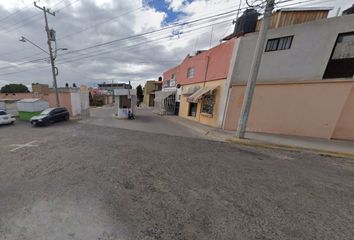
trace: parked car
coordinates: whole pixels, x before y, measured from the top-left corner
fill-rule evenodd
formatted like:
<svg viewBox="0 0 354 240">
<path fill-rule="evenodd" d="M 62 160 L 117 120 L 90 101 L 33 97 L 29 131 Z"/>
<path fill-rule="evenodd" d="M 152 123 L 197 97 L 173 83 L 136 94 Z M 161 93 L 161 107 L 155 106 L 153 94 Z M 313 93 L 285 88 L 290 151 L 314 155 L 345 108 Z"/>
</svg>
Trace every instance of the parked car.
<svg viewBox="0 0 354 240">
<path fill-rule="evenodd" d="M 69 120 L 70 116 L 70 115 L 67 109 L 63 107 L 58 107 L 56 108 L 50 108 L 46 109 L 39 114 L 41 115 L 33 116 L 30 120 L 30 121 L 33 126 L 42 125 L 48 125 L 55 122 L 61 121 L 65 121 Z"/>
<path fill-rule="evenodd" d="M 0 125 L 7 124 L 15 124 L 13 123 L 17 120 L 10 114 L 9 114 L 4 110 L 0 110 Z"/>
</svg>

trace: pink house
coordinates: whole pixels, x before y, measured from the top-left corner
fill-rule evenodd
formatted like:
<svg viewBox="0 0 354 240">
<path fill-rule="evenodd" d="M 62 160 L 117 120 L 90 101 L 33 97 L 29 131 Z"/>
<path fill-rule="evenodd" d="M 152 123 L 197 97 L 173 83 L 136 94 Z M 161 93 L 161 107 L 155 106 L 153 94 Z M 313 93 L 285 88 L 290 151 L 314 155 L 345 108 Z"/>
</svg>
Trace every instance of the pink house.
<svg viewBox="0 0 354 240">
<path fill-rule="evenodd" d="M 172 68 L 163 73 L 164 88 L 177 86 L 180 87 L 177 99 L 179 102 L 179 116 L 203 123 L 212 126 L 217 126 L 218 123 L 221 96 L 225 86 L 225 81 L 227 77 L 233 48 L 235 43 L 235 39 L 230 40 L 205 51 L 198 51 L 192 54 L 189 54 L 179 65 Z"/>
</svg>

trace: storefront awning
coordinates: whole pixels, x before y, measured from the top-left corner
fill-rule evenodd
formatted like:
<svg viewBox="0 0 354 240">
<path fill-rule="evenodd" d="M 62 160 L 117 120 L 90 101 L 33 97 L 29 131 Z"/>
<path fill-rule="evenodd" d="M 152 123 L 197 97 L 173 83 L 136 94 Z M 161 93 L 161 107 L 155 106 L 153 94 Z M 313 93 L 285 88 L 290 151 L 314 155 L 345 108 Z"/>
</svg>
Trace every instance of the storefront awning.
<svg viewBox="0 0 354 240">
<path fill-rule="evenodd" d="M 218 87 L 216 86 L 212 86 L 214 87 L 204 87 L 200 89 L 193 94 L 187 98 L 187 101 L 193 103 L 197 103 L 200 98 L 204 95 L 212 91 Z"/>
<path fill-rule="evenodd" d="M 198 86 L 194 86 L 186 87 L 188 86 L 183 86 L 182 91 L 182 95 L 190 95 L 196 92 L 197 91 L 202 87 Z"/>
<path fill-rule="evenodd" d="M 155 102 L 162 101 L 168 97 L 176 93 L 175 91 L 158 91 L 160 92 L 155 92 L 155 98 L 154 100 Z"/>
</svg>

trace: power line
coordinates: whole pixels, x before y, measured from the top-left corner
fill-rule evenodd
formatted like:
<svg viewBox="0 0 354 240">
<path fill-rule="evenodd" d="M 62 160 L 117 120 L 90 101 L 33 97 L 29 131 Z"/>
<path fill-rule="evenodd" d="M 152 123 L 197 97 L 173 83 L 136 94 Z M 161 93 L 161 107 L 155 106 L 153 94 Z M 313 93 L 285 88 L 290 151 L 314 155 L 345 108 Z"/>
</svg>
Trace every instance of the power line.
<svg viewBox="0 0 354 240">
<path fill-rule="evenodd" d="M 212 18 L 229 14 L 239 10 L 241 9 L 237 9 L 235 10 L 230 11 L 222 13 L 221 13 L 211 16 L 206 17 L 199 19 L 189 21 L 182 23 L 177 23 L 173 25 L 168 26 L 164 28 L 148 32 L 131 36 L 124 38 L 111 41 L 106 43 L 100 44 L 85 48 L 68 52 L 69 53 L 61 54 L 64 55 L 71 54 L 77 52 L 79 52 L 90 49 L 100 46 L 103 46 L 130 39 L 135 38 L 140 36 L 144 36 L 150 34 L 157 33 L 175 27 L 186 25 L 196 22 L 208 19 L 208 18 Z M 63 0 L 58 3 L 56 4 L 58 4 L 63 1 Z"/>
<path fill-rule="evenodd" d="M 46 60 L 48 58 L 40 58 L 39 59 L 35 59 L 28 61 L 23 62 L 21 63 L 16 64 L 18 65 L 24 65 L 30 63 Z M 98 53 L 97 52 L 103 51 L 99 49 L 89 53 L 84 53 L 81 55 L 93 54 L 94 52 Z M 13 68 L 15 66 L 8 66 L 0 68 L 0 70 L 9 69 L 9 68 Z M 62 55 L 58 55 L 61 56 L 68 56 L 65 54 L 60 54 Z M 171 37 L 171 35 L 168 35 L 167 38 Z M 69 59 L 71 58 L 65 58 L 65 60 Z M 30 56 L 26 57 L 26 58 L 30 58 L 28 57 Z M 227 21 L 229 21 L 228 19 Z M 208 26 L 210 26 L 209 24 Z M 77 57 L 76 55 L 75 57 Z M 144 40 L 145 42 L 145 39 Z"/>
<path fill-rule="evenodd" d="M 112 51 L 103 51 L 103 52 L 92 54 L 75 58 L 76 57 L 69 59 L 65 59 L 66 63 L 74 62 L 90 58 L 95 57 L 96 57 L 108 54 L 112 54 Z M 162 40 L 168 39 L 171 37 L 169 36 L 166 36 L 162 37 L 148 41 L 143 41 L 132 45 L 126 46 L 124 46 L 118 49 L 120 49 L 135 48 L 135 49 L 139 46 L 146 46 L 146 44 L 154 42 L 155 43 Z M 211 26 L 207 26 L 203 28 L 210 27 Z M 65 60 L 61 60 L 59 61 L 63 61 Z"/>
<path fill-rule="evenodd" d="M 36 20 L 36 17 L 41 15 L 41 13 L 38 13 L 16 22 L 10 26 L 1 30 L 0 31 L 5 32 L 11 32 L 18 29 L 28 25 L 32 23 L 32 22 Z M 63 7 L 58 10 L 60 10 L 65 8 L 73 4 L 74 3 L 80 1 L 78 0 L 73 0 L 75 1 L 70 1 L 70 3 Z M 54 5 L 54 7 L 65 1 L 66 0 L 61 0 Z M 30 6 L 32 6 L 32 4 L 30 4 L 23 8 L 22 10 L 29 7 Z M 17 10 L 16 14 L 18 12 Z M 39 1 L 34 1 L 37 2 Z M 15 14 L 14 12 L 13 15 Z"/>
<path fill-rule="evenodd" d="M 73 0 L 75 1 L 71 1 L 66 5 L 56 10 L 55 12 L 60 12 L 60 10 L 64 9 L 80 1 L 81 0 Z M 58 2 L 55 6 L 59 4 Z M 59 1 L 61 2 L 65 1 L 63 0 L 64 1 Z"/>
<path fill-rule="evenodd" d="M 106 53 L 110 53 L 112 52 L 111 50 L 107 50 L 103 51 L 99 49 L 92 52 L 90 52 L 81 54 L 81 56 L 86 55 L 93 56 L 98 56 Z M 211 24 L 194 29 L 190 30 L 190 32 L 192 31 L 196 31 L 196 30 L 209 27 L 215 25 L 220 24 L 220 23 L 220 22 L 212 24 Z M 149 42 L 154 41 L 154 40 L 147 41 L 146 39 L 142 39 L 142 44 Z M 170 33 L 169 35 L 165 36 L 162 37 L 162 39 L 172 38 L 171 37 Z M 222 22 L 221 23 L 226 23 L 227 22 L 231 21 L 231 19 L 229 19 Z M 61 61 L 66 60 L 70 60 L 70 57 L 68 58 L 61 59 Z M 187 32 L 183 32 L 182 34 L 189 33 Z M 65 55 L 67 54 L 63 54 L 61 56 Z M 158 39 L 160 39 L 159 37 Z M 135 46 L 134 44 L 133 46 Z M 110 47 L 112 47 L 111 45 Z M 79 56 L 80 58 L 80 55 Z"/>
<path fill-rule="evenodd" d="M 227 12 L 221 13 L 207 17 L 202 18 L 175 24 L 169 26 L 154 30 L 134 35 L 129 36 L 124 38 L 117 39 L 102 43 L 83 48 L 71 51 L 67 53 L 61 54 L 63 55 L 72 54 L 78 52 L 108 45 L 138 37 L 160 32 L 169 29 L 175 28 L 181 26 L 183 26 L 197 22 L 198 22 L 212 18 L 221 16 L 236 12 L 238 9 L 234 10 L 232 10 Z"/>
<path fill-rule="evenodd" d="M 61 40 L 67 38 L 71 36 L 76 35 L 83 32 L 96 27 L 103 24 L 114 20 L 118 18 L 126 15 L 130 13 L 134 12 L 143 8 L 144 7 L 140 7 L 135 9 L 134 9 L 126 12 L 117 16 L 110 18 L 101 22 L 97 23 L 93 25 L 91 25 L 78 31 L 68 34 L 58 39 L 59 40 Z"/>
<path fill-rule="evenodd" d="M 100 46 L 104 46 L 121 41 L 144 36 L 151 34 L 157 33 L 175 27 L 187 25 L 189 24 L 218 16 L 220 16 L 234 12 L 240 9 L 236 9 L 225 13 L 215 14 L 217 15 L 210 16 L 203 18 L 175 24 L 159 29 L 135 35 L 120 39 L 118 39 L 104 43 L 99 44 L 81 49 L 76 50 L 65 54 L 60 55 L 60 56 L 70 54 L 87 50 Z M 83 59 L 106 54 L 109 52 L 102 52 L 102 50 L 99 54 L 91 55 L 94 53 L 92 52 L 84 54 L 81 56 L 76 56 L 76 60 L 75 58 L 66 58 L 63 60 L 61 59 L 60 61 L 71 60 L 71 62 L 73 61 L 77 61 Z M 28 63 L 45 60 L 47 58 L 43 58 L 39 59 L 35 59 L 18 65 L 22 65 Z M 135 45 L 127 46 L 125 47 L 131 47 L 146 43 L 146 40 L 145 42 L 136 44 Z M 165 36 L 167 37 L 162 37 L 165 39 L 171 37 L 169 36 Z M 293 0 L 289 0 L 285 2 L 290 2 Z M 315 1 L 313 0 L 308 0 L 305 2 L 311 1 Z"/>
<path fill-rule="evenodd" d="M 88 58 L 95 56 L 103 55 L 109 53 L 111 53 L 111 51 L 107 52 L 104 52 L 100 54 L 98 54 L 82 57 L 79 59 L 71 59 L 70 61 L 62 62 L 65 61 L 61 59 L 59 60 L 58 61 L 59 64 L 65 64 Z M 134 45 L 126 46 L 124 46 L 130 48 L 132 47 L 136 47 L 140 45 L 146 45 L 147 43 L 156 42 L 156 40 L 160 40 L 168 38 L 170 38 L 170 36 L 165 36 L 161 38 L 149 41 L 140 42 L 140 43 Z M 29 71 L 29 70 L 33 69 L 31 68 L 32 69 L 28 69 L 20 71 L 6 73 L 0 74 L 0 76 L 7 75 L 11 75 Z M 30 63 L 39 62 L 45 60 L 47 60 L 47 58 L 43 58 L 39 59 L 36 59 L 19 64 L 20 65 L 22 65 Z M 195 29 L 192 31 L 193 30 L 189 31 L 194 33 L 199 29 Z M 204 26 L 200 28 L 205 28 L 211 26 L 209 25 L 208 26 Z M 231 20 L 226 20 L 224 21 L 225 23 L 229 21 Z M 224 22 L 220 22 L 216 24 L 220 24 Z M 38 66 L 32 66 L 35 68 Z M 2 70 L 1 67 L 0 70 Z M 216 25 L 215 23 L 214 25 Z M 122 48 L 124 48 L 123 46 Z M 46 66 L 45 68 L 47 68 Z"/>
<path fill-rule="evenodd" d="M 31 5 L 32 7 L 32 3 L 30 4 L 29 4 L 24 7 L 19 9 L 12 13 L 11 13 L 5 17 L 1 18 L 0 21 L 1 22 L 13 16 L 13 15 L 17 15 L 15 14 L 19 13 L 25 9 L 30 7 Z"/>
<path fill-rule="evenodd" d="M 3 76 L 16 74 L 26 72 L 37 70 L 45 69 L 46 68 L 50 69 L 50 66 L 49 65 L 44 67 L 41 67 L 37 68 L 39 67 L 28 69 L 27 69 L 19 71 L 7 73 L 0 74 L 0 76 Z"/>
<path fill-rule="evenodd" d="M 74 53 L 79 52 L 86 50 L 88 50 L 98 46 L 105 46 L 109 44 L 120 42 L 125 40 L 129 40 L 135 38 L 145 36 L 147 35 L 156 33 L 170 29 L 174 27 L 183 26 L 187 25 L 212 18 L 213 18 L 229 14 L 238 10 L 240 9 L 238 9 L 226 12 L 217 14 L 210 16 L 198 19 L 187 21 L 182 23 L 178 23 L 159 29 L 143 33 L 130 36 L 125 38 L 119 39 L 114 40 L 109 42 L 103 43 L 89 47 L 69 52 L 70 53 L 61 54 L 60 56 Z M 18 64 L 20 65 L 25 64 L 31 62 L 42 61 L 47 58 L 39 58 L 41 59 L 36 59 L 22 63 Z M 11 68 L 12 66 L 10 67 L 4 67 L 1 69 L 7 68 Z"/>
<path fill-rule="evenodd" d="M 36 17 L 40 15 L 40 13 L 36 13 L 38 14 L 35 14 L 29 17 L 16 22 L 12 25 L 6 28 L 4 28 L 0 31 L 5 32 L 11 32 L 18 29 L 23 27 L 31 23 L 35 20 Z"/>
<path fill-rule="evenodd" d="M 144 9 L 144 7 L 138 7 L 140 8 L 133 9 L 126 12 L 117 16 L 115 16 L 113 17 L 93 25 L 89 25 L 89 26 L 78 31 L 73 32 L 62 37 L 57 40 L 61 40 L 74 35 L 76 36 L 77 34 L 85 31 L 96 27 L 103 24 L 114 20 L 118 18 L 128 14 L 134 12 L 138 10 Z M 222 9 L 225 10 L 229 10 L 229 8 L 227 9 Z M 240 8 L 237 10 L 241 10 Z M 241 2 L 243 0 L 239 1 Z"/>
</svg>

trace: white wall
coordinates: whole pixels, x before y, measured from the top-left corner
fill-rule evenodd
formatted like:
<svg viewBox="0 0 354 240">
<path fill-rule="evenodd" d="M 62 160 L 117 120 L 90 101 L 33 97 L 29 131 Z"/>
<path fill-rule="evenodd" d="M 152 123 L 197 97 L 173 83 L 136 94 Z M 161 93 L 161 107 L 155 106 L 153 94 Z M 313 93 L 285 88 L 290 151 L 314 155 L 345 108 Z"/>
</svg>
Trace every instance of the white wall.
<svg viewBox="0 0 354 240">
<path fill-rule="evenodd" d="M 71 97 L 72 114 L 74 116 L 80 116 L 81 114 L 81 100 L 80 93 L 78 92 L 72 92 L 70 93 Z"/>
<path fill-rule="evenodd" d="M 259 82 L 289 81 L 318 80 L 322 79 L 325 70 L 338 35 L 340 33 L 354 31 L 354 15 L 343 16 L 319 20 L 271 30 L 268 32 L 267 39 L 280 37 L 294 35 L 293 41 L 290 49 L 268 52 L 263 52 L 263 55 L 258 78 Z M 250 68 L 252 62 L 254 51 L 258 36 L 258 33 L 252 33 L 240 38 L 238 53 L 236 59 L 236 65 L 233 72 L 232 83 L 246 82 L 248 79 Z"/>
</svg>

